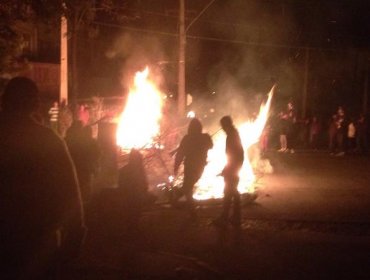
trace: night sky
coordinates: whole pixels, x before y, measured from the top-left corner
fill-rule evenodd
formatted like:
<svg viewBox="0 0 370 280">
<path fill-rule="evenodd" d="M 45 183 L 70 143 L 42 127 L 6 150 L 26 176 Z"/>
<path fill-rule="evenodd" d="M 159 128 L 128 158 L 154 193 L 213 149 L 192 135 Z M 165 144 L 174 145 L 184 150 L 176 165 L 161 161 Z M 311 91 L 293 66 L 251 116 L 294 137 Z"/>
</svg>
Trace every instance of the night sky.
<svg viewBox="0 0 370 280">
<path fill-rule="evenodd" d="M 337 106 L 342 104 L 350 110 L 355 111 L 361 108 L 365 74 L 368 66 L 370 41 L 370 23 L 368 19 L 370 8 L 370 1 L 260 0 L 201 0 L 197 1 L 185 1 L 187 27 L 211 1 L 212 3 L 207 9 L 191 26 L 187 32 L 186 59 L 186 91 L 197 97 L 207 97 L 213 92 L 220 94 L 227 92 L 237 92 L 249 100 L 262 93 L 266 93 L 274 83 L 278 83 L 278 96 L 275 101 L 284 105 L 290 99 L 300 108 L 307 51 L 309 49 L 308 72 L 308 111 L 312 114 L 319 112 L 328 114 Z M 109 30 L 111 40 L 106 40 L 108 50 L 104 54 L 119 64 L 120 73 L 124 76 L 145 64 L 151 65 L 163 75 L 164 87 L 168 92 L 177 92 L 178 18 L 179 1 L 169 0 L 143 0 L 129 2 L 133 17 L 124 24 L 117 27 L 101 25 Z"/>
</svg>

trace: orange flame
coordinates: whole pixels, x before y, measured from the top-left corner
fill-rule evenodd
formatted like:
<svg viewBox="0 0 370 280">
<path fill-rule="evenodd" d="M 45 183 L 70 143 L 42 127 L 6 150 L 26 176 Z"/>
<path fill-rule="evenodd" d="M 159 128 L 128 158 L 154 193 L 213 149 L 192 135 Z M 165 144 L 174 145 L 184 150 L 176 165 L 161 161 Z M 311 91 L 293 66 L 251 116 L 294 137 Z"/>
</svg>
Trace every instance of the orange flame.
<svg viewBox="0 0 370 280">
<path fill-rule="evenodd" d="M 129 92 L 126 105 L 119 118 L 116 135 L 116 144 L 122 149 L 127 149 L 136 148 L 140 149 L 153 147 L 156 138 L 160 131 L 160 121 L 162 116 L 163 98 L 164 96 L 148 78 L 149 72 L 148 67 L 144 71 L 136 73 L 133 85 Z M 200 180 L 198 181 L 194 195 L 194 199 L 201 200 L 223 197 L 224 182 L 222 177 L 218 176 L 226 163 L 225 145 L 226 141 L 226 137 L 224 133 L 217 133 L 214 138 L 214 148 L 208 152 L 208 163 Z M 258 117 L 254 121 L 249 120 L 235 124 L 239 131 L 245 152 L 254 144 L 258 142 L 267 121 L 274 89 L 274 86 L 269 93 L 266 103 L 261 105 Z M 238 188 L 240 193 L 253 192 L 254 188 L 255 176 L 252 164 L 246 155 L 243 167 L 240 172 L 240 180 Z"/>
<path fill-rule="evenodd" d="M 218 133 L 214 139 L 214 148 L 208 152 L 208 163 L 200 180 L 198 181 L 196 190 L 193 197 L 198 200 L 203 200 L 213 198 L 219 198 L 223 197 L 224 182 L 222 177 L 218 176 L 218 175 L 226 164 L 225 145 L 226 141 L 226 136 L 222 133 Z M 267 121 L 274 89 L 274 86 L 270 91 L 266 103 L 261 105 L 258 117 L 253 121 L 246 121 L 236 125 L 241 137 L 245 153 L 254 144 L 258 142 Z M 244 164 L 240 172 L 240 181 L 238 187 L 239 192 L 242 193 L 253 192 L 254 190 L 253 184 L 255 180 L 255 177 L 251 162 L 249 160 L 247 155 L 245 158 Z"/>
<path fill-rule="evenodd" d="M 130 89 L 126 105 L 123 112 L 120 114 L 116 135 L 116 144 L 123 149 L 140 148 L 148 148 L 152 146 L 153 140 L 159 133 L 162 108 L 162 94 L 148 78 L 149 72 L 148 66 L 144 71 L 136 73 L 133 87 Z"/>
</svg>

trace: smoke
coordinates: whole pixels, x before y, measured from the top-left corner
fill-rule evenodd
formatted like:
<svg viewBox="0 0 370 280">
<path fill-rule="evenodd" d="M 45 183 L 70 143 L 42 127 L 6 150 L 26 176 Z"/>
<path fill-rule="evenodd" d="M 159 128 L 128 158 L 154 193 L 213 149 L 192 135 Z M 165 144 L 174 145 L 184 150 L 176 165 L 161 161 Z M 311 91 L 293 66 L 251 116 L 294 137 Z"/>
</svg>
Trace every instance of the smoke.
<svg viewBox="0 0 370 280">
<path fill-rule="evenodd" d="M 123 33 L 118 35 L 115 39 L 111 47 L 107 50 L 105 54 L 107 58 L 114 60 L 119 64 L 118 69 L 119 67 L 118 73 L 121 85 L 126 90 L 131 84 L 134 76 L 137 71 L 142 71 L 147 66 L 149 67 L 151 80 L 153 80 L 157 85 L 161 85 L 163 81 L 159 65 L 161 61 L 167 60 L 167 56 L 164 51 L 163 43 L 154 36 L 144 36 L 140 34 Z"/>
<path fill-rule="evenodd" d="M 214 85 L 215 90 L 211 95 L 211 99 L 209 96 L 197 97 L 192 107 L 195 112 L 197 117 L 202 120 L 202 122 L 206 131 L 212 134 L 220 129 L 219 120 L 226 115 L 230 115 L 236 125 L 238 125 L 247 121 L 255 118 L 259 112 L 260 106 L 266 102 L 268 91 L 258 92 L 252 89 L 247 90 L 241 87 L 238 81 L 239 80 L 227 72 L 223 72 L 219 77 Z"/>
<path fill-rule="evenodd" d="M 202 31 L 212 37 L 225 39 L 224 42 L 214 42 L 208 43 L 209 49 L 203 48 L 204 53 L 211 48 L 215 55 L 207 61 L 201 56 L 197 56 L 192 53 L 193 57 L 199 57 L 198 65 L 204 65 L 204 70 L 207 74 L 207 88 L 222 95 L 219 99 L 223 109 L 233 115 L 248 115 L 259 109 L 259 104 L 275 82 L 278 86 L 276 98 L 284 105 L 288 99 L 295 99 L 301 92 L 302 71 L 297 71 L 297 64 L 302 63 L 303 55 L 297 55 L 297 50 L 281 46 L 295 45 L 296 38 L 291 34 L 298 34 L 294 21 L 294 17 L 286 4 L 261 1 L 234 1 L 218 1 L 210 12 L 212 23 L 204 26 Z"/>
</svg>

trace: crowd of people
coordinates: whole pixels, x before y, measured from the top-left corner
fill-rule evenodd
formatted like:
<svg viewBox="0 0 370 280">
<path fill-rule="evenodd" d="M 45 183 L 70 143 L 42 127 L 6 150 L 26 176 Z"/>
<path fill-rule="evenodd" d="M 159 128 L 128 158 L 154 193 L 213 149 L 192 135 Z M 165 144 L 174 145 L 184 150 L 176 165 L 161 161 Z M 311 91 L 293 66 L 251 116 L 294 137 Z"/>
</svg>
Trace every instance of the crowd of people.
<svg viewBox="0 0 370 280">
<path fill-rule="evenodd" d="M 365 155 L 369 152 L 368 133 L 369 133 L 365 116 L 361 114 L 356 117 L 348 116 L 342 106 L 339 106 L 334 114 L 326 121 L 316 115 L 309 118 L 299 119 L 296 114 L 294 107 L 292 103 L 288 103 L 287 108 L 279 113 L 277 117 L 272 119 L 266 126 L 261 136 L 260 143 L 261 152 L 265 152 L 268 150 L 275 149 L 277 143 L 277 151 L 283 153 L 294 153 L 296 149 L 313 150 L 327 150 L 331 155 L 342 156 L 346 154 L 359 155 Z"/>
<path fill-rule="evenodd" d="M 345 153 L 354 154 L 367 154 L 368 150 L 367 135 L 367 125 L 365 121 L 365 116 L 361 114 L 357 119 L 351 117 L 347 117 L 343 108 L 340 106 L 335 114 L 333 114 L 329 124 L 328 134 L 329 138 L 329 143 L 328 147 L 330 151 L 331 155 L 343 156 Z"/>
</svg>

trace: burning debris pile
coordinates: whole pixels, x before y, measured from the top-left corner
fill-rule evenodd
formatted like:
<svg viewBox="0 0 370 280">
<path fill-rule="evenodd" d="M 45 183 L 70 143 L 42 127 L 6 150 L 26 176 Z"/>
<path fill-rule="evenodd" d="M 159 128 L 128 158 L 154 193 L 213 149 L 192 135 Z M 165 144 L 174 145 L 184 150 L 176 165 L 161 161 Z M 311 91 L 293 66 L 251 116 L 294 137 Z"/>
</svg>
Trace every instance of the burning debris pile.
<svg viewBox="0 0 370 280">
<path fill-rule="evenodd" d="M 180 137 L 185 133 L 185 129 L 176 127 L 163 133 L 160 126 L 164 121 L 162 111 L 164 103 L 164 96 L 149 78 L 149 71 L 147 67 L 143 72 L 138 72 L 135 77 L 134 84 L 129 93 L 126 105 L 118 121 L 116 137 L 116 142 L 121 152 L 121 160 L 126 158 L 125 156 L 131 148 L 140 149 L 144 156 L 148 176 L 152 186 L 157 186 L 157 189 L 168 189 L 169 186 L 178 187 L 182 185 L 182 176 L 172 177 L 173 159 L 170 152 L 174 150 L 179 143 Z M 253 151 L 253 153 L 249 152 L 240 174 L 240 181 L 238 189 L 240 193 L 255 193 L 256 172 L 272 172 L 272 168 L 267 160 L 261 160 L 259 151 L 255 144 L 258 143 L 268 118 L 274 88 L 272 88 L 265 104 L 262 104 L 257 119 L 234 122 L 240 134 L 245 151 Z M 195 200 L 205 200 L 222 198 L 224 185 L 223 178 L 219 174 L 226 163 L 225 146 L 226 136 L 222 133 L 217 133 L 213 136 L 214 148 L 208 152 L 208 163 L 201 178 L 196 185 L 194 196 Z"/>
</svg>

